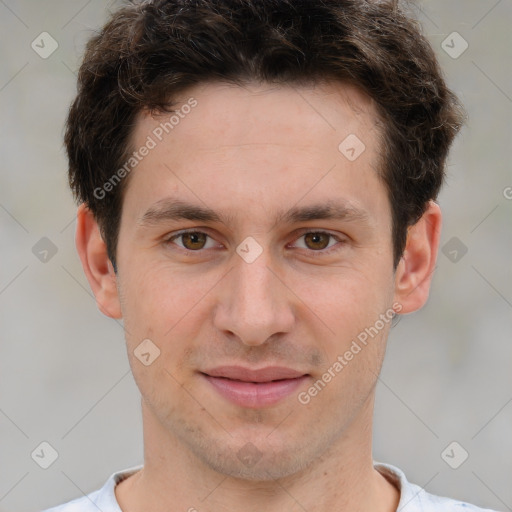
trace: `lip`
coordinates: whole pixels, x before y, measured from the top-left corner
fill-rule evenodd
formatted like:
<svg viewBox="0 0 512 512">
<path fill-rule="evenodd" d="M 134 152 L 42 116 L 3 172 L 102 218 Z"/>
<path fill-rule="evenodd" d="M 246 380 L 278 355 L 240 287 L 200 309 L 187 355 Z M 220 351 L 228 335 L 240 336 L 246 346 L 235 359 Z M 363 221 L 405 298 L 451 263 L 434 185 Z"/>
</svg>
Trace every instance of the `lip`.
<svg viewBox="0 0 512 512">
<path fill-rule="evenodd" d="M 290 395 L 309 378 L 309 375 L 289 368 L 275 366 L 258 369 L 251 369 L 238 366 L 224 366 L 211 369 L 201 373 L 202 377 L 211 385 L 213 389 L 226 399 L 239 406 L 249 408 L 259 408 L 276 404 Z"/>
</svg>

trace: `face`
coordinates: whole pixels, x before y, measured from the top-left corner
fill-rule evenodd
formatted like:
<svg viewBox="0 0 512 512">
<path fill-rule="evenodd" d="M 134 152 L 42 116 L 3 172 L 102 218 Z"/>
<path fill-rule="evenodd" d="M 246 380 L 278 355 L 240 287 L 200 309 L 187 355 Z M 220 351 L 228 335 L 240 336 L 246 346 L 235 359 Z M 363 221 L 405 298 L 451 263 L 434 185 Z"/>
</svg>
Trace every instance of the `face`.
<svg viewBox="0 0 512 512">
<path fill-rule="evenodd" d="M 130 362 L 148 417 L 210 468 L 229 475 L 253 479 L 279 478 L 300 470 L 370 422 L 369 406 L 382 361 L 395 295 L 390 208 L 385 187 L 378 176 L 379 132 L 372 103 L 355 89 L 337 84 L 306 87 L 251 85 L 243 87 L 218 83 L 192 87 L 178 99 L 179 121 L 165 131 L 162 126 L 171 116 L 141 115 L 132 138 L 134 149 L 155 142 L 130 175 L 124 199 L 117 251 L 117 282 Z"/>
</svg>

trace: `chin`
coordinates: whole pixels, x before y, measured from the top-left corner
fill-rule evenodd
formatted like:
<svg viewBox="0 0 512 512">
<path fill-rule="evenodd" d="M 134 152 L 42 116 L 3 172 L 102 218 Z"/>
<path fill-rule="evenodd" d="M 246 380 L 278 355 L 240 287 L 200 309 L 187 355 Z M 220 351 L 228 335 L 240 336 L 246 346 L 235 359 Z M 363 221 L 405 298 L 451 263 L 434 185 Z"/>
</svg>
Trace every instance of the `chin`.
<svg viewBox="0 0 512 512">
<path fill-rule="evenodd" d="M 228 456 L 224 454 L 224 458 L 216 457 L 208 461 L 210 467 L 217 472 L 241 480 L 266 482 L 284 478 L 296 474 L 308 466 L 301 457 L 295 456 L 286 458 L 281 455 L 272 454 L 262 454 L 257 460 L 251 461 L 241 461 L 238 457 Z"/>
<path fill-rule="evenodd" d="M 261 441 L 255 440 L 242 442 L 233 442 L 231 446 L 227 443 L 222 444 L 217 440 L 209 440 L 190 447 L 196 456 L 207 466 L 218 473 L 238 479 L 244 480 L 265 482 L 284 478 L 299 473 L 312 464 L 325 447 L 321 446 L 315 446 L 310 441 L 307 446 L 284 445 L 278 446 L 270 444 L 268 439 Z"/>
</svg>

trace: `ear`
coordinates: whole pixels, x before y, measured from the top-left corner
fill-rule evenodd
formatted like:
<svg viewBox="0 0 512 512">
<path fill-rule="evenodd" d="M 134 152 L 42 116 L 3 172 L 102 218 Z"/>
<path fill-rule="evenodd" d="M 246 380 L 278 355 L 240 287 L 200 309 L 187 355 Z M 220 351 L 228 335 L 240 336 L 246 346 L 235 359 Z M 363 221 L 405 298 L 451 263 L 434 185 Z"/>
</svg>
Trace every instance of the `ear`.
<svg viewBox="0 0 512 512">
<path fill-rule="evenodd" d="M 117 278 L 107 252 L 106 245 L 101 235 L 99 227 L 92 213 L 85 204 L 81 204 L 77 211 L 76 246 L 84 271 L 96 300 L 99 310 L 106 316 L 117 319 L 122 317 L 117 285 Z"/>
<path fill-rule="evenodd" d="M 399 313 L 409 313 L 420 309 L 427 301 L 431 282 L 436 263 L 440 237 L 442 219 L 441 210 L 435 202 L 430 201 L 427 209 L 420 219 L 413 225 L 408 228 L 406 246 L 402 257 L 395 273 L 395 301 L 401 304 L 402 308 Z"/>
</svg>

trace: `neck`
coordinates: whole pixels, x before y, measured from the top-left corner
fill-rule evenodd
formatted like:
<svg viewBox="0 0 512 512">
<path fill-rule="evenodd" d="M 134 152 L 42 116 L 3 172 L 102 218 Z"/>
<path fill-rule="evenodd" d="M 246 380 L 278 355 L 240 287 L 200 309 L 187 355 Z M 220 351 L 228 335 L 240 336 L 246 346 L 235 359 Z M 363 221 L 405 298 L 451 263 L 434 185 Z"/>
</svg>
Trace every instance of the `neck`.
<svg viewBox="0 0 512 512">
<path fill-rule="evenodd" d="M 371 510 L 375 512 L 395 512 L 399 499 L 399 491 L 374 469 L 371 451 L 373 398 L 370 398 L 365 410 L 342 437 L 305 469 L 292 475 L 275 480 L 257 481 L 237 478 L 221 474 L 204 464 L 177 438 L 169 433 L 147 407 L 143 405 L 145 456 L 144 468 L 118 485 L 115 490 L 117 500 L 123 512 L 129 512 L 181 510 L 192 512 L 220 512 L 236 510 L 278 512 L 285 510 L 293 512 L 320 512 L 328 509 L 353 512 Z"/>
</svg>

